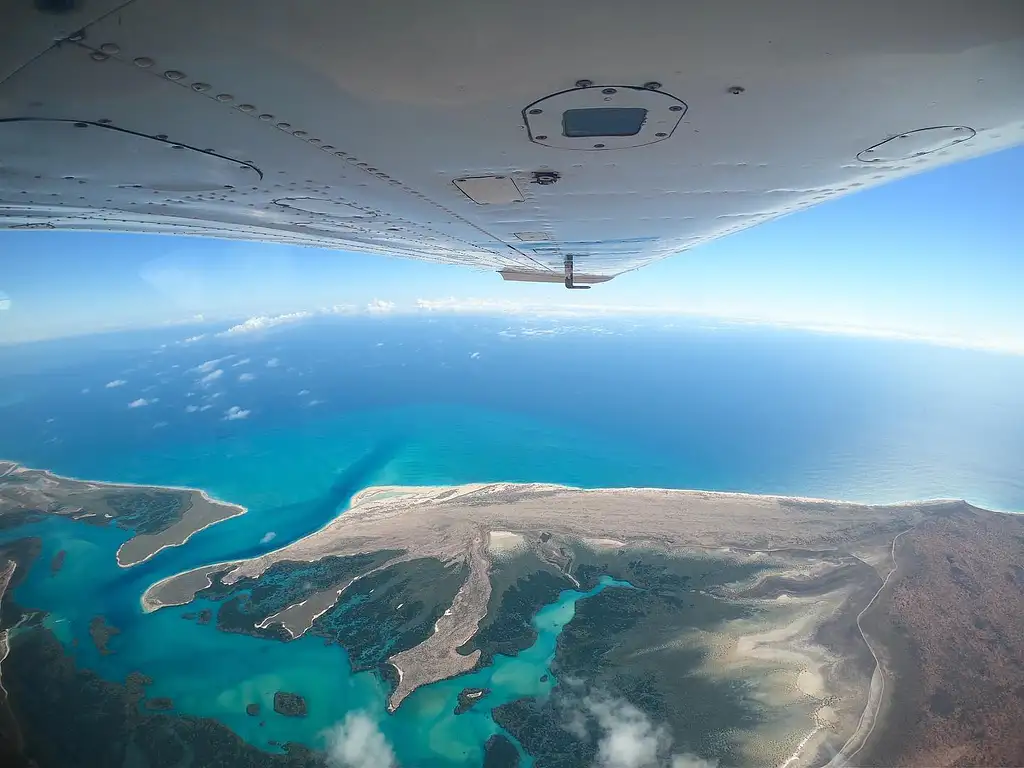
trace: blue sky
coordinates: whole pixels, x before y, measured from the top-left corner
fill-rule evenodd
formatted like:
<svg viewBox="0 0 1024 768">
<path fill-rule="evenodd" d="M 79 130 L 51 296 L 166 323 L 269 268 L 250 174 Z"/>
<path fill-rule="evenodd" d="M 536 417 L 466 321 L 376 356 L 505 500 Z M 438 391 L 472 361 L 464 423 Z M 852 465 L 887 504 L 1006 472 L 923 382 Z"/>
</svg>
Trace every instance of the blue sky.
<svg viewBox="0 0 1024 768">
<path fill-rule="evenodd" d="M 1024 148 L 1017 148 L 858 193 L 726 238 L 618 278 L 587 292 L 569 292 L 558 286 L 504 283 L 495 273 L 343 252 L 178 237 L 55 232 L 0 232 L 0 343 L 187 322 L 199 316 L 214 321 L 302 312 L 341 304 L 363 308 L 375 300 L 396 311 L 414 310 L 419 302 L 442 302 L 450 310 L 488 309 L 523 313 L 614 314 L 648 310 L 875 335 L 913 336 L 962 345 L 1024 352 L 1024 246 Z"/>
</svg>

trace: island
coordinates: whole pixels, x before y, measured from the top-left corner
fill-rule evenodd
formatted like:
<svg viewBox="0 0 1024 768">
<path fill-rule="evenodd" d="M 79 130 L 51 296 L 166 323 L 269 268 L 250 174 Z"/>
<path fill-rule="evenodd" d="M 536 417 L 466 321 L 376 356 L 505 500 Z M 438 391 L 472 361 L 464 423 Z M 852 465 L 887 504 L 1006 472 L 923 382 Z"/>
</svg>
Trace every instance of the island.
<svg viewBox="0 0 1024 768">
<path fill-rule="evenodd" d="M 469 710 L 491 691 L 487 688 L 473 688 L 465 688 L 459 692 L 457 704 L 453 711 L 457 715 L 461 714 Z"/>
<path fill-rule="evenodd" d="M 281 691 L 277 691 L 274 695 L 274 700 L 273 707 L 275 712 L 281 715 L 289 717 L 305 717 L 307 713 L 307 709 L 305 699 L 299 694 Z"/>
<path fill-rule="evenodd" d="M 204 491 L 196 489 L 132 485 L 80 480 L 60 476 L 44 470 L 29 469 L 8 461 L 0 461 L 0 519 L 9 524 L 36 519 L 49 515 L 57 515 L 91 525 L 113 525 L 133 532 L 133 536 L 123 543 L 116 554 L 118 564 L 126 568 L 144 562 L 166 547 L 180 546 L 200 530 L 246 512 L 244 507 L 215 500 Z M 64 563 L 60 555 L 54 573 Z"/>
<path fill-rule="evenodd" d="M 101 616 L 96 616 L 91 619 L 89 626 L 89 633 L 95 647 L 101 655 L 108 655 L 114 652 L 107 646 L 111 638 L 115 635 L 120 634 L 120 629 L 107 623 L 105 617 Z"/>
</svg>

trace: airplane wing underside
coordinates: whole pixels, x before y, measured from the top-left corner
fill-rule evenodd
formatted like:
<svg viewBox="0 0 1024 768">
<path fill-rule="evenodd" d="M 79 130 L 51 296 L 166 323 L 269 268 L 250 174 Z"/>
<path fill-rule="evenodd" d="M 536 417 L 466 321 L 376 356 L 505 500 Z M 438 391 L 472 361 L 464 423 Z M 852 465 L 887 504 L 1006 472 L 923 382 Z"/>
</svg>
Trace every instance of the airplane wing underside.
<svg viewBox="0 0 1024 768">
<path fill-rule="evenodd" d="M 739 230 L 853 191 L 1024 141 L 1024 5 L 1017 0 L 864 0 L 854 3 L 813 0 L 585 0 L 496 2 L 380 0 L 0 0 L 0 226 L 15 229 L 78 229 L 176 233 L 303 244 L 419 258 L 501 271 L 509 279 L 561 282 L 570 260 L 578 283 L 597 282 Z"/>
</svg>

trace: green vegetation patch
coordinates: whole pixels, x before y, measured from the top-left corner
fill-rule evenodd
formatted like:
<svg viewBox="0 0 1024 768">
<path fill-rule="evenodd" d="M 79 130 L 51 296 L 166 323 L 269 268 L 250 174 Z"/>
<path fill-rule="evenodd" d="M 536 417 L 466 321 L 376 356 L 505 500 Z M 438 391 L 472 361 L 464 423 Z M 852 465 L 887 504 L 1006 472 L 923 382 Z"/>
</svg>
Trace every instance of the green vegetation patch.
<svg viewBox="0 0 1024 768">
<path fill-rule="evenodd" d="M 345 647 L 349 654 L 353 670 L 380 669 L 391 656 L 418 645 L 433 634 L 435 623 L 450 606 L 468 576 L 469 568 L 462 563 L 445 564 L 434 558 L 420 558 L 392 565 L 358 581 L 342 595 L 338 602 L 314 622 L 310 632 Z"/>
<path fill-rule="evenodd" d="M 457 650 L 465 656 L 479 649 L 481 654 L 478 666 L 490 666 L 496 653 L 511 656 L 529 647 L 536 641 L 537 633 L 530 622 L 542 607 L 556 601 L 561 591 L 576 587 L 571 579 L 555 567 L 531 554 L 506 561 L 499 561 L 492 565 L 490 574 L 492 589 L 486 615 L 474 637 Z"/>
<path fill-rule="evenodd" d="M 183 491 L 121 490 L 105 495 L 102 500 L 115 516 L 114 521 L 118 527 L 133 531 L 137 534 L 153 534 L 162 532 L 181 519 L 190 506 L 191 492 Z"/>
<path fill-rule="evenodd" d="M 741 759 L 732 734 L 757 725 L 760 711 L 742 682 L 718 681 L 698 672 L 704 667 L 704 650 L 684 640 L 689 630 L 714 630 L 729 621 L 752 616 L 751 608 L 713 596 L 718 587 L 752 578 L 763 566 L 712 558 L 675 556 L 631 550 L 599 554 L 581 547 L 575 560 L 574 573 L 585 590 L 606 574 L 632 583 L 637 589 L 608 589 L 577 603 L 575 617 L 559 635 L 552 670 L 559 682 L 553 694 L 545 700 L 522 699 L 493 709 L 494 721 L 518 739 L 540 768 L 590 766 L 597 758 L 600 743 L 617 725 L 631 723 L 653 741 L 663 758 L 683 752 L 733 765 Z"/>
<path fill-rule="evenodd" d="M 196 598 L 223 603 L 217 612 L 217 628 L 223 631 L 284 640 L 292 637 L 278 624 L 263 630 L 254 626 L 266 617 L 273 615 L 313 594 L 327 589 L 379 566 L 401 552 L 386 550 L 380 552 L 345 557 L 331 556 L 312 562 L 282 561 L 274 564 L 258 578 L 244 578 L 232 584 L 224 584 L 222 580 L 227 570 L 214 574 L 211 578 L 211 586 L 197 593 Z"/>
</svg>

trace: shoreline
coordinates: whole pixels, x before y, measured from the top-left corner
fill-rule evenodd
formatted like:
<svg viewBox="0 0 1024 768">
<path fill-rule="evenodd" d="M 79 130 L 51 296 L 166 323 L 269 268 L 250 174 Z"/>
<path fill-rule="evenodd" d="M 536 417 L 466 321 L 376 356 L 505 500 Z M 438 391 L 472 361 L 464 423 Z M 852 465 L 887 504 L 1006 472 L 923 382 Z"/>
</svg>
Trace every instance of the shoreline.
<svg viewBox="0 0 1024 768">
<path fill-rule="evenodd" d="M 920 525 L 948 520 L 1021 519 L 1020 513 L 983 509 L 961 499 L 932 499 L 884 504 L 865 504 L 799 496 L 662 488 L 582 488 L 551 483 L 470 483 L 458 485 L 372 485 L 358 491 L 319 528 L 290 543 L 268 542 L 259 555 L 185 570 L 152 583 L 139 598 L 144 613 L 191 602 L 215 572 L 228 570 L 224 583 L 259 577 L 278 561 L 314 562 L 328 556 L 347 556 L 393 548 L 403 553 L 398 559 L 431 558 L 447 563 L 462 559 L 471 572 L 428 638 L 387 658 L 399 681 L 387 699 L 387 712 L 394 712 L 416 688 L 469 671 L 478 659 L 458 653 L 458 649 L 477 634 L 487 613 L 492 587 L 489 577 L 490 535 L 507 532 L 525 539 L 542 555 L 559 541 L 614 542 L 619 546 L 675 553 L 714 549 L 740 557 L 794 551 L 788 567 L 804 558 L 825 553 L 830 571 L 849 573 L 826 553 L 838 549 L 873 573 L 859 612 L 850 611 L 850 627 L 870 656 L 864 665 L 864 681 L 852 674 L 827 678 L 828 688 L 804 687 L 802 670 L 788 689 L 779 688 L 780 672 L 760 682 L 766 692 L 781 691 L 780 708 L 791 696 L 803 706 L 817 706 L 801 698 L 800 692 L 820 702 L 808 725 L 793 735 L 787 749 L 771 761 L 782 768 L 805 764 L 826 746 L 843 761 L 858 756 L 877 730 L 887 727 L 888 717 L 880 704 L 892 685 L 877 643 L 885 642 L 864 629 L 862 620 L 904 570 L 896 557 L 897 544 Z M 775 658 L 774 644 L 805 646 L 808 627 L 794 620 L 786 625 L 743 635 L 729 655 L 739 655 L 715 673 L 723 676 L 757 672 L 768 663 L 804 664 L 801 658 Z M 281 626 L 292 640 L 304 634 L 364 573 L 297 600 L 256 623 L 257 628 Z M 78 481 L 86 487 L 170 489 L 193 494 L 230 515 L 195 529 L 180 542 L 165 544 L 134 563 L 144 562 L 165 548 L 185 544 L 196 532 L 249 511 L 240 505 L 218 501 L 200 488 Z M 799 575 L 781 570 L 769 591 L 802 594 Z M 820 588 L 845 600 L 848 595 L 826 579 Z M 0 479 L 15 470 L 0 462 Z M 818 620 L 801 607 L 800 621 Z M 61 480 L 55 473 L 37 469 L 38 475 Z M 841 693 L 842 707 L 828 701 Z M 823 676 L 824 663 L 810 667 Z M 826 591 L 810 601 L 822 602 Z"/>
<path fill-rule="evenodd" d="M 863 501 L 842 498 L 772 493 L 765 493 L 657 486 L 583 486 L 546 482 L 494 480 L 449 484 L 370 485 L 355 492 L 343 511 L 349 509 L 363 495 L 381 493 L 398 493 L 405 495 L 417 492 L 454 490 L 477 490 L 485 487 L 534 488 L 596 492 L 653 492 L 678 493 L 709 497 L 751 499 L 768 499 L 782 501 L 841 504 L 875 508 L 886 507 L 904 507 L 961 502 L 978 509 L 1005 515 L 1024 515 L 1024 510 L 1005 509 L 973 502 L 963 497 L 931 497 L 894 501 Z M 140 483 L 90 479 L 69 475 L 63 475 L 48 469 L 34 469 L 18 461 L 0 458 L 0 465 L 9 465 L 0 475 L 0 480 L 17 468 L 28 469 L 57 478 L 109 487 L 152 488 L 199 493 L 208 503 L 238 508 L 241 514 L 248 512 L 248 508 L 238 503 L 218 498 L 203 488 L 161 483 L 144 484 Z"/>
<path fill-rule="evenodd" d="M 139 604 L 144 613 L 151 613 L 164 608 L 176 607 L 187 604 L 196 598 L 194 593 L 189 600 L 181 602 L 155 602 L 151 597 L 147 599 L 150 594 L 167 583 L 183 576 L 194 572 L 203 571 L 206 583 L 195 591 L 196 593 L 212 586 L 211 574 L 217 572 L 222 567 L 237 566 L 240 561 L 225 561 L 180 572 L 167 576 L 151 584 L 142 594 L 139 599 Z"/>
<path fill-rule="evenodd" d="M 963 499 L 943 498 L 872 505 L 807 497 L 663 488 L 616 487 L 592 489 L 548 483 L 502 483 L 451 485 L 385 485 L 369 486 L 353 494 L 348 504 L 316 529 L 289 543 L 282 543 L 256 555 L 239 560 L 223 560 L 199 566 L 169 575 L 150 585 L 140 598 L 140 605 L 145 613 L 190 602 L 190 596 L 169 599 L 157 596 L 169 583 L 228 568 L 239 577 L 257 577 L 278 559 L 314 560 L 327 554 L 354 554 L 369 551 L 369 542 L 361 535 L 365 531 L 374 531 L 387 521 L 419 507 L 429 507 L 436 510 L 455 508 L 465 499 L 475 502 L 493 499 L 493 503 L 517 503 L 510 496 L 582 495 L 597 499 L 637 496 L 647 503 L 654 500 L 667 505 L 676 500 L 695 502 L 706 510 L 715 507 L 717 502 L 731 502 L 739 511 L 741 520 L 748 517 L 742 511 L 775 506 L 779 524 L 791 518 L 785 504 L 831 505 L 845 511 L 879 513 L 890 511 L 900 516 L 952 504 L 960 504 L 992 514 L 1019 517 L 1017 513 L 996 511 L 975 507 Z M 769 554 L 803 547 L 797 542 L 761 542 L 750 549 L 740 542 L 712 543 L 688 536 L 686 546 L 694 550 L 712 551 L 719 549 Z M 792 511 L 794 520 L 801 517 L 826 521 L 812 509 Z M 648 532 L 632 536 L 634 543 L 654 544 L 658 536 L 650 537 Z M 561 526 L 562 519 L 542 516 L 542 524 L 550 522 L 553 530 Z M 432 554 L 447 562 L 454 553 L 437 552 Z M 516 528 L 516 519 L 508 519 L 501 529 Z M 709 518 L 708 523 L 717 528 L 719 523 Z M 205 587 L 210 585 L 208 576 L 202 579 Z M 378 533 L 369 538 L 380 541 Z M 413 549 L 418 543 L 409 541 Z"/>
<path fill-rule="evenodd" d="M 143 558 L 127 563 L 122 562 L 121 553 L 125 545 L 138 538 L 138 535 L 134 536 L 119 547 L 115 556 L 118 566 L 126 569 L 144 563 L 165 549 L 184 545 L 196 534 L 213 526 L 247 513 L 248 509 L 239 505 L 214 500 L 203 491 L 196 489 L 204 495 L 204 500 L 214 505 L 222 505 L 232 507 L 239 510 L 222 518 L 210 522 L 192 531 L 179 542 L 164 544 Z M 166 487 L 164 486 L 139 486 L 143 487 Z"/>
<path fill-rule="evenodd" d="M 187 486 L 108 481 L 88 479 L 59 474 L 49 469 L 39 469 L 6 459 L 0 459 L 0 482 L 20 470 L 35 473 L 54 483 L 68 482 L 87 486 L 88 490 L 96 490 L 104 488 L 117 489 L 138 489 L 176 492 L 189 494 L 188 507 L 181 513 L 181 517 L 162 531 L 150 534 L 140 534 L 129 528 L 125 530 L 132 534 L 117 549 L 115 559 L 119 568 L 129 568 L 147 561 L 165 549 L 183 545 L 199 532 L 219 523 L 249 513 L 247 506 L 217 498 L 205 489 Z M 214 519 L 188 531 L 174 541 L 160 544 L 156 549 L 128 562 L 122 556 L 125 549 L 138 547 L 140 542 L 160 539 L 176 527 L 185 523 L 190 513 L 197 510 L 196 496 L 199 501 L 218 513 Z M 108 517 L 108 522 L 116 518 Z"/>
<path fill-rule="evenodd" d="M 324 531 L 337 523 L 344 515 L 368 506 L 379 507 L 421 496 L 421 503 L 440 503 L 457 500 L 462 496 L 487 489 L 520 491 L 581 492 L 600 494 L 661 494 L 708 500 L 720 499 L 745 501 L 762 500 L 781 502 L 848 505 L 876 509 L 899 509 L 961 502 L 975 508 L 1001 515 L 1018 516 L 1024 513 L 976 506 L 965 499 L 952 497 L 937 497 L 908 501 L 869 503 L 809 496 L 659 487 L 623 486 L 608 486 L 593 488 L 555 483 L 538 483 L 498 481 L 456 484 L 370 485 L 355 492 L 344 507 L 332 518 L 296 541 L 301 541 Z M 137 489 L 161 489 L 198 494 L 203 501 L 213 506 L 226 508 L 232 513 L 192 530 L 181 542 L 164 544 L 141 559 L 126 563 L 122 560 L 122 548 L 139 536 L 135 534 L 118 548 L 116 558 L 118 566 L 126 569 L 146 562 L 165 549 L 186 544 L 194 535 L 219 523 L 249 513 L 249 507 L 216 497 L 205 489 L 193 486 L 137 483 L 86 479 L 60 474 L 48 469 L 35 469 L 10 459 L 0 459 L 0 480 L 20 469 L 36 472 L 56 480 L 68 480 L 99 487 Z M 151 584 L 139 598 L 140 607 L 146 613 L 175 605 L 147 599 L 161 586 L 186 574 L 202 570 L 208 573 L 224 567 L 238 567 L 242 561 L 232 560 L 212 563 L 172 574 Z M 256 559 L 270 555 L 291 545 L 270 548 Z M 450 497 L 438 499 L 435 494 L 454 491 Z M 772 552 L 766 547 L 750 551 Z"/>
<path fill-rule="evenodd" d="M 897 562 L 897 544 L 913 540 L 915 529 L 957 520 L 985 522 L 976 533 L 1024 520 L 1024 513 L 979 507 L 962 498 L 938 498 L 875 504 L 791 495 L 632 486 L 589 488 L 551 483 L 496 482 L 437 485 L 371 485 L 356 491 L 317 528 L 290 542 L 267 541 L 255 556 L 196 567 L 166 576 L 145 589 L 139 599 L 144 614 L 190 603 L 218 571 L 228 570 L 225 584 L 244 577 L 258 578 L 274 563 L 286 560 L 309 561 L 404 545 L 404 555 L 320 592 L 311 593 L 258 622 L 257 627 L 281 626 L 292 639 L 302 636 L 335 601 L 302 607 L 328 592 L 336 598 L 369 574 L 412 556 L 451 562 L 462 556 L 472 572 L 427 639 L 386 659 L 399 680 L 387 700 L 387 712 L 394 712 L 416 688 L 467 672 L 458 665 L 477 661 L 458 654 L 458 648 L 476 635 L 487 612 L 492 583 L 471 586 L 474 554 L 491 561 L 490 537 L 498 532 L 529 539 L 537 551 L 551 537 L 627 547 L 670 551 L 715 550 L 741 555 L 759 555 L 814 548 L 813 555 L 836 549 L 834 536 L 849 540 L 848 555 L 876 572 L 882 583 L 863 594 L 867 602 L 858 612 L 851 608 L 852 628 L 870 656 L 864 666 L 870 673 L 859 714 L 846 701 L 847 713 L 825 700 L 844 687 L 823 688 L 820 694 L 796 681 L 798 691 L 820 701 L 824 715 L 799 732 L 773 763 L 780 768 L 796 768 L 828 750 L 834 755 L 828 766 L 839 766 L 871 751 L 893 722 L 885 702 L 899 685 L 885 656 L 890 640 L 874 632 L 866 616 L 889 597 L 906 571 L 902 552 Z M 241 505 L 217 499 L 201 488 L 81 480 L 0 460 L 0 483 L 23 470 L 57 482 L 73 480 L 86 498 L 92 488 L 166 490 L 190 494 L 179 524 L 200 499 L 209 506 L 196 514 L 229 513 L 190 531 L 181 541 L 166 544 L 126 565 L 117 549 L 117 565 L 124 569 L 147 561 L 164 549 L 185 544 L 200 531 L 250 511 Z M 162 601 L 161 588 L 177 581 L 181 602 Z M 736 665 L 737 675 L 765 660 L 755 654 L 745 654 L 755 660 Z M 780 581 L 782 593 L 786 605 L 799 594 Z M 0 663 L 4 654 L 4 637 L 0 633 Z M 847 736 L 836 744 L 834 733 Z M 786 571 L 778 579 L 795 578 Z"/>
<path fill-rule="evenodd" d="M 475 662 L 456 651 L 479 632 L 493 585 L 472 579 L 473 570 L 485 574 L 486 567 L 473 568 L 474 555 L 483 557 L 494 531 L 525 537 L 543 555 L 548 540 L 613 540 L 627 547 L 674 553 L 702 553 L 701 557 L 747 558 L 766 552 L 793 550 L 795 559 L 848 546 L 874 563 L 873 553 L 890 555 L 894 537 L 921 519 L 943 514 L 945 507 L 968 508 L 965 501 L 910 502 L 878 506 L 810 501 L 793 497 L 660 489 L 580 489 L 552 484 L 472 484 L 457 486 L 372 486 L 354 495 L 349 505 L 318 531 L 265 554 L 219 566 L 204 566 L 160 581 L 144 593 L 144 611 L 188 603 L 215 570 L 230 569 L 226 582 L 245 577 L 258 578 L 277 561 L 314 562 L 322 558 L 397 547 L 409 556 L 468 562 L 472 574 L 426 640 L 387 659 L 399 680 L 386 705 L 391 713 L 418 687 L 465 672 Z M 742 636 L 718 633 L 730 641 L 729 657 L 711 669 L 721 676 L 740 676 L 785 667 L 786 673 L 775 671 L 762 682 L 765 693 L 809 710 L 786 752 L 767 752 L 773 765 L 804 765 L 823 732 L 813 713 L 826 705 L 823 692 L 795 693 L 801 667 L 833 665 L 827 654 L 808 655 L 804 648 L 823 619 L 812 608 L 826 600 L 824 592 L 777 627 L 744 626 Z M 867 690 L 870 680 L 844 674 L 828 692 L 855 691 L 834 717 L 844 724 L 842 746 L 865 713 L 856 689 Z M 292 639 L 309 623 L 294 620 L 313 611 L 298 600 L 276 614 L 262 617 L 258 625 L 284 624 Z M 848 598 L 848 589 L 829 585 L 827 595 L 839 605 Z M 874 585 L 865 602 L 879 589 Z"/>
<path fill-rule="evenodd" d="M 873 508 L 888 508 L 911 507 L 938 504 L 961 503 L 989 512 L 1008 515 L 1024 515 L 1024 509 L 1019 511 L 979 505 L 961 497 L 931 497 L 909 500 L 868 502 L 848 499 L 739 491 L 723 491 L 693 488 L 680 488 L 657 486 L 604 486 L 594 487 L 542 482 L 496 480 L 488 482 L 475 481 L 460 484 L 372 485 L 354 493 L 347 509 L 364 495 L 386 493 L 399 494 L 403 496 L 435 491 L 459 490 L 468 492 L 489 487 L 498 487 L 510 489 L 546 489 L 558 491 L 661 493 L 690 495 L 702 497 L 745 499 L 761 499 L 789 502 L 837 504 Z M 369 499 L 361 503 L 395 500 L 398 495 L 379 500 Z"/>
<path fill-rule="evenodd" d="M 18 461 L 0 458 L 0 465 L 9 465 L 6 470 L 0 474 L 0 480 L 19 468 L 47 475 L 54 478 L 106 487 L 145 488 L 155 488 L 167 490 L 195 492 L 201 494 L 204 500 L 214 504 L 236 507 L 243 510 L 248 511 L 243 505 L 217 498 L 206 490 L 198 487 L 174 485 L 163 483 L 153 483 L 147 484 L 141 483 L 99 480 L 62 474 L 46 469 L 39 469 L 31 467 Z"/>
</svg>

